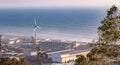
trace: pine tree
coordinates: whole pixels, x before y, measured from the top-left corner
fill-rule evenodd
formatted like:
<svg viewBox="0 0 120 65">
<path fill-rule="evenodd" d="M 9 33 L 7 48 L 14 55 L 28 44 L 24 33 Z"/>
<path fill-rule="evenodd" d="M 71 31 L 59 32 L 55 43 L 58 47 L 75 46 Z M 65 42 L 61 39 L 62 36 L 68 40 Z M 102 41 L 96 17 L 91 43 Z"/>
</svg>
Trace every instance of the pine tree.
<svg viewBox="0 0 120 65">
<path fill-rule="evenodd" d="M 118 12 L 118 8 L 117 7 L 113 5 L 107 12 L 107 16 L 104 18 L 105 19 L 101 21 L 101 23 L 102 25 L 98 27 L 99 39 L 99 41 L 105 44 L 115 44 L 120 38 L 120 16 Z"/>
<path fill-rule="evenodd" d="M 89 52 L 91 53 L 88 53 L 87 57 L 89 58 L 90 62 L 93 60 L 95 61 L 99 59 L 99 62 L 106 65 L 107 60 L 110 59 L 108 60 L 113 60 L 113 59 L 117 61 L 119 60 L 120 56 L 120 45 L 116 43 L 118 43 L 119 40 L 120 42 L 120 16 L 119 11 L 117 7 L 113 5 L 107 12 L 107 14 L 105 18 L 101 21 L 101 26 L 98 27 L 98 32 L 99 38 L 97 42 L 92 42 L 95 44 L 91 44 L 95 47 Z M 106 61 L 106 62 L 103 62 L 103 60 Z M 116 63 L 118 64 L 120 62 Z M 112 64 L 110 63 L 109 63 L 107 64 Z"/>
<path fill-rule="evenodd" d="M 103 44 L 105 45 L 100 45 L 99 48 L 100 52 L 109 58 L 119 58 L 120 57 L 120 53 L 119 48 L 120 50 L 120 45 L 119 45 L 115 42 L 120 41 L 120 14 L 117 12 L 119 11 L 117 7 L 116 6 L 112 6 L 107 12 L 107 14 L 106 18 L 103 18 L 105 19 L 101 21 L 101 23 L 102 25 L 98 27 L 99 35 L 99 44 Z M 105 50 L 100 50 L 103 49 Z"/>
</svg>

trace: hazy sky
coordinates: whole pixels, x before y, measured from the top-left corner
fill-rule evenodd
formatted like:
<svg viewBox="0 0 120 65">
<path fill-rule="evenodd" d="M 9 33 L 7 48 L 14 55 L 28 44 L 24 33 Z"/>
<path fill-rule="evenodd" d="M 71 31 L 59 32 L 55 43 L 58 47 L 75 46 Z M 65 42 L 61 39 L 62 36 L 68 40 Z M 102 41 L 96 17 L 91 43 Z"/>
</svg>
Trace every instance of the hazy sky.
<svg viewBox="0 0 120 65">
<path fill-rule="evenodd" d="M 96 8 L 101 7 L 111 7 L 111 5 L 115 4 L 116 6 L 120 6 L 120 0 L 0 0 L 0 8 L 27 8 L 25 7 L 30 8 L 51 8 L 49 7 L 58 8 L 73 7 L 73 8 L 76 7 L 76 8 L 83 7 L 95 7 L 93 8 L 98 7 Z"/>
</svg>

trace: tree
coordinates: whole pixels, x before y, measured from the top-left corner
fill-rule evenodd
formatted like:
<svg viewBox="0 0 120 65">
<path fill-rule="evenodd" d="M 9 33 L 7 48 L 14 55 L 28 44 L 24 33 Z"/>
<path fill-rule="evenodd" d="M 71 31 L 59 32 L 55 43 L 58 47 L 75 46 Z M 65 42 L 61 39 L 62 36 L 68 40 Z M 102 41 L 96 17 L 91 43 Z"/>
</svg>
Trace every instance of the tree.
<svg viewBox="0 0 120 65">
<path fill-rule="evenodd" d="M 18 60 L 14 58 L 12 59 L 11 59 L 7 57 L 3 58 L 0 59 L 1 60 L 0 63 L 0 65 L 20 65 Z"/>
<path fill-rule="evenodd" d="M 87 65 L 83 62 L 86 62 L 86 59 L 84 55 L 77 55 L 76 57 L 78 58 L 75 60 L 75 64 L 73 65 Z"/>
<path fill-rule="evenodd" d="M 0 58 L 0 65 L 29 65 L 26 59 L 24 58 L 20 58 L 22 59 L 18 60 L 15 58 L 11 59 L 7 57 L 2 57 L 4 58 Z M 33 63 L 32 65 L 34 65 Z"/>
<path fill-rule="evenodd" d="M 109 61 L 107 63 L 103 61 L 107 61 L 107 59 L 111 60 L 114 59 L 119 60 L 116 58 L 120 58 L 120 52 L 119 48 L 120 50 L 120 45 L 117 44 L 117 43 L 120 39 L 120 14 L 117 12 L 119 11 L 117 7 L 113 5 L 107 12 L 107 16 L 101 21 L 101 26 L 98 27 L 98 33 L 99 37 L 98 41 L 94 42 L 92 42 L 94 43 L 89 45 L 94 46 L 94 47 L 90 52 L 90 54 L 89 52 L 87 56 L 89 59 L 89 61 L 95 61 L 97 60 L 103 64 L 101 65 L 105 65 L 107 64 L 111 65 L 111 63 L 108 63 Z"/>
<path fill-rule="evenodd" d="M 10 65 L 20 65 L 18 60 L 15 58 L 11 59 L 8 60 L 12 61 L 10 63 Z"/>
<path fill-rule="evenodd" d="M 101 22 L 102 25 L 98 27 L 99 39 L 100 43 L 103 42 L 101 43 L 110 44 L 115 44 L 117 40 L 118 41 L 120 38 L 120 16 L 118 12 L 118 8 L 117 7 L 113 5 L 107 12 L 107 15 Z"/>
<path fill-rule="evenodd" d="M 20 61 L 21 65 L 28 65 L 28 63 L 26 59 L 24 58 L 19 59 L 22 61 Z"/>
<path fill-rule="evenodd" d="M 111 60 L 116 59 L 117 61 L 120 57 L 120 45 L 116 44 L 118 43 L 116 42 L 120 40 L 120 14 L 118 13 L 118 9 L 117 7 L 113 5 L 107 12 L 107 16 L 101 21 L 101 26 L 98 27 L 98 33 L 99 37 L 98 41 L 88 44 L 91 46 L 93 46 L 93 49 L 87 54 L 87 58 L 83 57 L 85 56 L 79 55 L 78 54 L 76 61 L 75 60 L 75 65 L 120 65 L 120 62 L 116 62 L 115 60 L 116 63 L 111 62 Z"/>
<path fill-rule="evenodd" d="M 116 42 L 120 40 L 120 14 L 117 12 L 119 11 L 117 7 L 113 5 L 107 12 L 107 14 L 106 18 L 103 18 L 105 19 L 101 21 L 101 23 L 102 25 L 98 27 L 99 39 L 99 44 L 105 44 L 101 46 L 99 46 L 100 49 L 103 48 L 105 49 L 102 51 L 106 50 L 104 54 L 109 57 L 115 57 L 113 58 L 118 57 L 119 57 L 120 53 L 119 48 L 120 50 L 120 47 Z"/>
</svg>

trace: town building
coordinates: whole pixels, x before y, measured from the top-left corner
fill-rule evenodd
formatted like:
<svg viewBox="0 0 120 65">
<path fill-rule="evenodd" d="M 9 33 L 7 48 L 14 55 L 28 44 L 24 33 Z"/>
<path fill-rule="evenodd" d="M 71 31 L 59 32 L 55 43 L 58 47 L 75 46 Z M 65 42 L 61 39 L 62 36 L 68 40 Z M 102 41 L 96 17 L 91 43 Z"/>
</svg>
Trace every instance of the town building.
<svg viewBox="0 0 120 65">
<path fill-rule="evenodd" d="M 81 49 L 83 50 L 70 49 L 65 49 L 67 50 L 63 50 L 52 52 L 45 53 L 49 56 L 47 57 L 52 59 L 50 60 L 53 62 L 66 63 L 70 62 L 74 62 L 77 58 L 76 56 L 81 54 L 85 56 L 86 58 L 86 56 L 90 51 L 90 49 L 83 49 L 85 50 Z"/>
<path fill-rule="evenodd" d="M 35 52 L 25 52 L 24 51 L 23 56 L 34 56 L 38 54 L 34 51 Z"/>
</svg>

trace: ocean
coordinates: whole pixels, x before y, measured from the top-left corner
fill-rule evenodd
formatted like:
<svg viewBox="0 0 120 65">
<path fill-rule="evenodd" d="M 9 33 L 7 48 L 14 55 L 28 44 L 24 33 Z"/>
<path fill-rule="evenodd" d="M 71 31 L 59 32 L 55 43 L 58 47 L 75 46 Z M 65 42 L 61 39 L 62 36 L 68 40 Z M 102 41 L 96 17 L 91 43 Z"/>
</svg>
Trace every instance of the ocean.
<svg viewBox="0 0 120 65">
<path fill-rule="evenodd" d="M 41 28 L 41 29 L 37 31 L 37 37 L 42 38 L 49 38 L 56 39 L 67 40 L 78 41 L 85 42 L 92 41 L 92 40 L 97 38 L 97 28 L 100 24 L 100 21 L 105 17 L 106 11 L 105 9 L 0 9 L 0 34 L 9 35 L 14 35 L 21 36 L 19 35 L 26 36 L 32 36 L 34 35 L 33 31 L 34 27 L 34 18 L 36 18 L 37 22 L 37 23 Z"/>
</svg>

